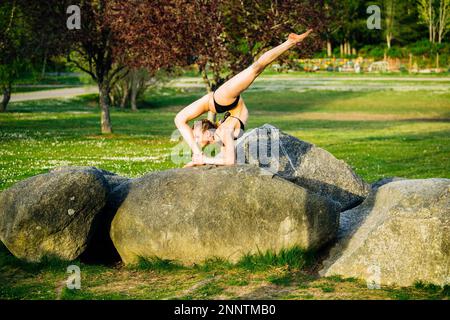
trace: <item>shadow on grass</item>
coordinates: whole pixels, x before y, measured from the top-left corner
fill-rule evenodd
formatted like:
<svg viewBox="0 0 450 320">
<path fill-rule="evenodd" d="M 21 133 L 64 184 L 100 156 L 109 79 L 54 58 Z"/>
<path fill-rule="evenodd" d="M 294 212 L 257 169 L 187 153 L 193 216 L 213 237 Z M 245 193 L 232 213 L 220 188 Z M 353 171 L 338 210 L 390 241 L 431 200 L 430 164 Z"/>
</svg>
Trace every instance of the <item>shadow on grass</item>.
<svg viewBox="0 0 450 320">
<path fill-rule="evenodd" d="M 12 255 L 4 244 L 0 242 L 0 267 L 8 266 L 10 267 L 17 268 L 25 272 L 30 273 L 36 273 L 44 270 L 51 271 L 65 271 L 68 265 L 75 264 L 79 264 L 79 260 L 71 261 L 63 260 L 55 256 L 46 256 L 39 262 L 29 262 L 19 259 Z"/>
</svg>

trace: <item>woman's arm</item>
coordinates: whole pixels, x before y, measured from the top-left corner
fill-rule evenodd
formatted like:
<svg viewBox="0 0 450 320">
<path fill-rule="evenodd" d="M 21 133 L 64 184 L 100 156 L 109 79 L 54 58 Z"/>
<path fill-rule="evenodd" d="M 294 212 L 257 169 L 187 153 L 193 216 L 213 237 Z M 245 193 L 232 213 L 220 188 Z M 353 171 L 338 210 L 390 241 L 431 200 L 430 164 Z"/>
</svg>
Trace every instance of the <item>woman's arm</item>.
<svg viewBox="0 0 450 320">
<path fill-rule="evenodd" d="M 222 142 L 224 145 L 224 150 L 220 154 L 213 158 L 204 156 L 203 155 L 202 160 L 203 164 L 222 165 L 234 165 L 236 162 L 236 154 L 233 134 L 234 134 L 233 130 L 226 130 L 230 132 L 223 134 Z M 199 162 L 194 162 L 197 163 Z"/>
<path fill-rule="evenodd" d="M 184 139 L 191 149 L 195 155 L 201 154 L 200 148 L 197 144 L 194 139 L 193 132 L 191 128 L 188 124 L 189 121 L 196 118 L 202 114 L 209 111 L 208 102 L 209 104 L 209 95 L 204 96 L 183 109 L 177 114 L 174 120 L 176 126 L 180 132 Z"/>
</svg>

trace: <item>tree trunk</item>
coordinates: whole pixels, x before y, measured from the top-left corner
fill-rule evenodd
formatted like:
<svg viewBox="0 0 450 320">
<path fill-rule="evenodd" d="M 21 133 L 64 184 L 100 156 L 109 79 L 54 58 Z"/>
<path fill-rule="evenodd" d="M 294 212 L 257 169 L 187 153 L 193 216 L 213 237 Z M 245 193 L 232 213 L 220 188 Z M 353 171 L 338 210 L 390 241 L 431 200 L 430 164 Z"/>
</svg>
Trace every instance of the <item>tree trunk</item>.
<svg viewBox="0 0 450 320">
<path fill-rule="evenodd" d="M 43 63 L 42 69 L 41 72 L 41 78 L 42 80 L 45 76 L 46 69 L 47 63 L 47 49 L 46 49 L 44 54 Z"/>
<path fill-rule="evenodd" d="M 126 105 L 127 104 L 130 93 L 128 87 L 125 82 L 125 84 L 122 87 L 122 95 L 120 103 L 120 107 L 121 109 L 125 109 Z"/>
<path fill-rule="evenodd" d="M 110 116 L 110 111 L 109 90 L 110 92 L 109 84 L 105 81 L 103 82 L 99 82 L 98 87 L 99 85 L 99 102 L 101 110 L 101 132 L 104 134 L 108 134 L 112 133 L 112 128 Z"/>
<path fill-rule="evenodd" d="M 392 48 L 391 47 L 392 35 L 389 33 L 387 33 L 386 36 L 386 41 L 388 49 Z"/>
<path fill-rule="evenodd" d="M 0 112 L 5 112 L 8 104 L 10 100 L 11 96 L 11 92 L 12 86 L 13 85 L 9 84 L 3 87 L 3 96 L 2 101 L 0 107 Z"/>
<path fill-rule="evenodd" d="M 207 93 L 208 93 L 212 92 L 211 83 L 209 79 L 207 74 L 206 67 L 203 67 L 201 71 L 203 81 L 205 85 Z M 216 114 L 210 111 L 208 111 L 208 115 L 207 117 L 211 122 L 215 122 L 216 120 Z"/>
<path fill-rule="evenodd" d="M 408 71 L 411 72 L 413 65 L 413 56 L 410 52 L 409 54 L 409 58 Z"/>
<path fill-rule="evenodd" d="M 205 85 L 205 87 L 208 93 L 212 91 L 211 88 L 211 84 L 207 75 L 206 67 L 205 67 L 201 69 L 202 79 Z"/>
<path fill-rule="evenodd" d="M 332 44 L 330 40 L 328 38 L 327 41 L 327 55 L 328 57 L 332 57 Z"/>
<path fill-rule="evenodd" d="M 340 56 L 343 57 L 344 55 L 344 47 L 342 43 L 340 45 Z"/>
<path fill-rule="evenodd" d="M 139 88 L 138 87 L 138 70 L 132 70 L 131 73 L 131 85 L 130 96 L 131 110 L 133 111 L 138 111 L 136 101 Z"/>
<path fill-rule="evenodd" d="M 113 95 L 110 91 L 109 98 L 110 106 L 113 107 L 117 106 L 116 105 L 116 99 L 115 95 Z"/>
<path fill-rule="evenodd" d="M 136 86 L 133 86 L 131 93 L 131 97 L 130 101 L 131 105 L 131 110 L 134 111 L 138 111 L 136 100 L 137 100 L 137 93 Z"/>
</svg>

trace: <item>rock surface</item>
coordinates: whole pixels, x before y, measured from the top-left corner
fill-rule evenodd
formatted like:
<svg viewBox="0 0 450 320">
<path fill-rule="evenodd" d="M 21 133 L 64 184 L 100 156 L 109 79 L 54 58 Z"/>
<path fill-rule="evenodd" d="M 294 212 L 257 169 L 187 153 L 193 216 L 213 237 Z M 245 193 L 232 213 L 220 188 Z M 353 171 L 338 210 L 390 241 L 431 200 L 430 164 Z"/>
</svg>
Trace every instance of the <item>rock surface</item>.
<svg viewBox="0 0 450 320">
<path fill-rule="evenodd" d="M 130 184 L 127 197 L 118 210 L 111 227 L 111 238 L 123 261 L 128 264 L 136 263 L 140 257 L 149 258 L 156 257 L 175 260 L 186 264 L 197 263 L 211 257 L 219 257 L 235 261 L 244 254 L 270 250 L 277 250 L 297 245 L 305 249 L 317 249 L 335 237 L 338 226 L 339 206 L 334 202 L 311 192 L 254 166 L 216 167 L 212 166 L 170 170 L 152 173 L 134 180 Z"/>
<path fill-rule="evenodd" d="M 374 190 L 375 190 L 386 184 L 393 182 L 405 180 L 407 179 L 400 177 L 389 177 L 387 178 L 383 178 L 371 184 L 371 189 Z"/>
<path fill-rule="evenodd" d="M 412 285 L 418 281 L 442 285 L 449 284 L 450 278 L 450 179 L 424 179 L 422 180 L 405 180 L 388 183 L 374 190 L 361 205 L 348 211 L 341 213 L 339 240 L 336 246 L 331 249 L 329 258 L 323 263 L 324 268 L 318 273 L 325 276 L 329 276 L 337 274 L 348 277 L 355 277 L 382 284 L 406 286 Z"/>
<path fill-rule="evenodd" d="M 354 207 L 361 203 L 369 193 L 371 187 L 366 183 L 343 161 L 337 159 L 327 151 L 312 144 L 298 139 L 283 132 L 271 125 L 267 125 L 251 130 L 237 141 L 237 153 L 238 163 L 256 165 L 267 169 L 281 177 L 339 203 L 344 210 Z"/>
<path fill-rule="evenodd" d="M 106 170 L 90 166 L 64 166 L 53 169 L 51 172 L 71 172 L 78 171 L 89 172 L 103 177 L 108 187 L 108 191 L 106 204 L 101 213 L 97 214 L 92 224 L 92 236 L 88 243 L 87 247 L 80 257 L 81 261 L 88 263 L 94 263 L 111 264 L 120 261 L 120 257 L 112 242 L 109 234 L 111 223 L 119 207 L 126 197 L 128 192 L 128 187 L 132 179 L 118 175 Z"/>
<path fill-rule="evenodd" d="M 78 171 L 87 172 L 91 173 L 95 175 L 101 175 L 107 183 L 109 191 L 111 192 L 117 187 L 123 183 L 129 182 L 130 178 L 121 176 L 106 170 L 91 166 L 63 166 L 52 169 L 50 172 L 73 172 Z"/>
<path fill-rule="evenodd" d="M 108 185 L 100 171 L 78 168 L 71 170 L 63 170 L 35 176 L 18 183 L 0 194 L 0 239 L 16 257 L 29 261 L 39 261 L 44 257 L 54 257 L 66 260 L 72 260 L 78 257 L 85 249 L 92 231 L 93 221 L 101 212 L 106 203 L 108 189 Z"/>
</svg>

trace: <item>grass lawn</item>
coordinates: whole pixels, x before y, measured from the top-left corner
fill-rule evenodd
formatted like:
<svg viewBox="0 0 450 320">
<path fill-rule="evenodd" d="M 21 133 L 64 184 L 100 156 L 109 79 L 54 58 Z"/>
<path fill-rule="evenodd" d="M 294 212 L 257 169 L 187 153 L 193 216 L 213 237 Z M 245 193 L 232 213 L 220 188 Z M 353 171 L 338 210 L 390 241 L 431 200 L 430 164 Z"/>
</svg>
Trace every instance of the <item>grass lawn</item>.
<svg viewBox="0 0 450 320">
<path fill-rule="evenodd" d="M 356 92 L 310 91 L 305 92 L 256 90 L 243 95 L 250 112 L 249 129 L 269 122 L 286 132 L 324 148 L 348 163 L 369 183 L 384 177 L 399 176 L 410 178 L 450 177 L 450 92 L 413 91 L 409 92 L 376 91 Z M 24 264 L 12 257 L 3 246 L 0 250 L 0 298 L 15 299 L 126 299 L 130 298 L 149 299 L 253 298 L 302 299 L 449 299 L 449 289 L 422 284 L 409 288 L 383 287 L 379 290 L 369 290 L 365 283 L 354 279 L 330 278 L 317 278 L 314 260 L 309 261 L 303 253 L 294 250 L 288 253 L 289 259 L 281 257 L 248 257 L 236 265 L 220 261 L 211 261 L 199 266 L 187 268 L 163 261 L 146 262 L 134 267 L 90 265 L 77 261 L 82 273 L 82 289 L 74 291 L 65 288 L 66 268 L 70 263 L 48 262 L 37 265 Z M 142 103 L 140 112 L 112 110 L 114 134 L 106 136 L 99 134 L 99 113 L 94 95 L 68 100 L 49 100 L 11 103 L 6 114 L 0 114 L 0 191 L 18 181 L 60 165 L 92 165 L 127 176 L 136 177 L 153 170 L 162 170 L 180 166 L 171 162 L 171 148 L 177 144 L 169 139 L 174 130 L 173 117 L 178 110 L 202 95 L 201 91 L 166 88 L 157 92 L 149 92 Z M 291 261 L 306 261 L 301 267 Z"/>
</svg>

